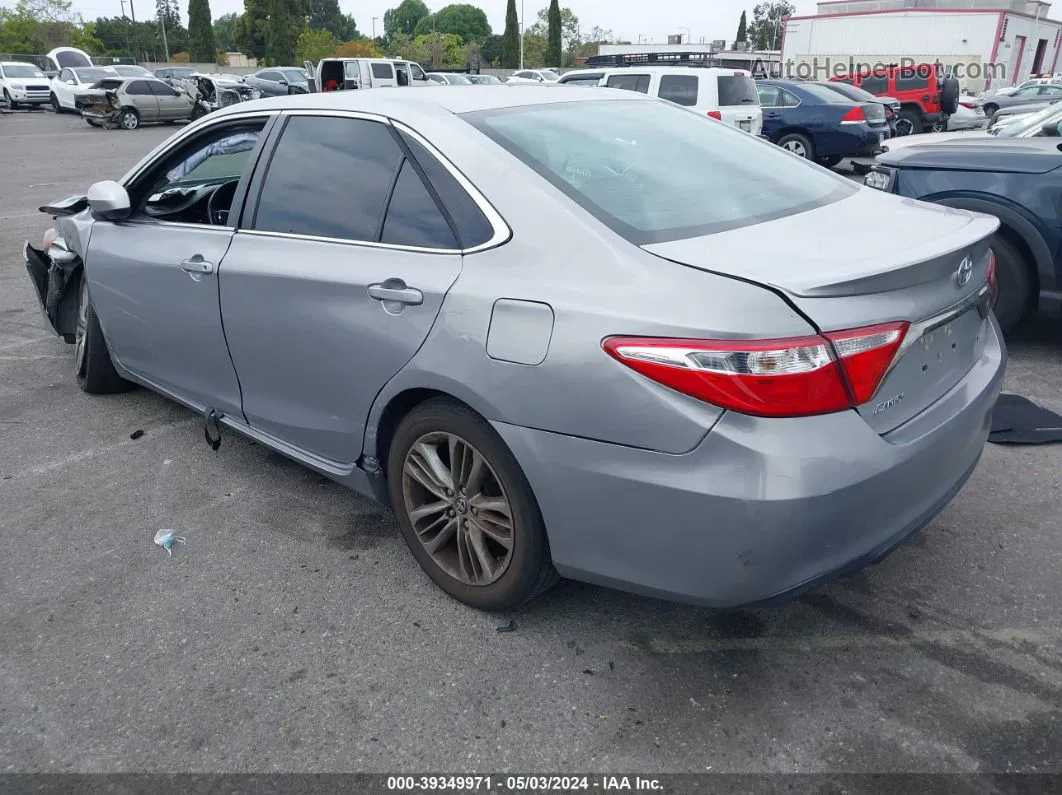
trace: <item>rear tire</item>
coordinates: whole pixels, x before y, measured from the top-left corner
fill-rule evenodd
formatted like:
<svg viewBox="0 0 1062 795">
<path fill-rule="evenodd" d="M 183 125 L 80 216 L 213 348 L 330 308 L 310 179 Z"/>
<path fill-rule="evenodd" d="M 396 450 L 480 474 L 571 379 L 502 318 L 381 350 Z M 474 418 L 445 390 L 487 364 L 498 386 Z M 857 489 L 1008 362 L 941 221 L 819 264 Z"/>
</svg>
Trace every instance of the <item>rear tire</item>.
<svg viewBox="0 0 1062 795">
<path fill-rule="evenodd" d="M 414 408 L 399 424 L 390 446 L 387 463 L 388 492 L 402 534 L 421 567 L 440 588 L 455 599 L 477 609 L 494 612 L 508 611 L 530 600 L 558 582 L 559 576 L 552 564 L 543 518 L 533 493 L 516 459 L 490 425 L 471 409 L 448 398 L 434 398 Z M 491 563 L 493 571 L 482 565 L 481 548 Z M 430 465 L 429 478 L 414 473 L 425 473 L 425 464 Z M 497 542 L 499 536 L 507 539 L 508 547 Z M 492 533 L 481 532 L 480 527 L 487 527 Z"/>
<path fill-rule="evenodd" d="M 992 103 L 984 104 L 984 112 L 986 116 L 990 118 L 994 116 L 999 110 L 999 106 Z"/>
<path fill-rule="evenodd" d="M 120 376 L 114 366 L 89 294 L 87 280 L 82 269 L 81 281 L 79 287 L 78 321 L 75 336 L 74 366 L 77 382 L 82 391 L 91 394 L 112 394 L 128 391 L 134 385 Z"/>
<path fill-rule="evenodd" d="M 1006 334 L 1017 326 L 1028 314 L 1031 303 L 1033 281 L 1031 273 L 1033 265 L 1025 259 L 1018 248 L 1005 237 L 997 233 L 992 237 L 991 246 L 996 256 L 996 269 L 997 297 L 992 306 L 1002 332 Z"/>
<path fill-rule="evenodd" d="M 139 128 L 140 124 L 140 115 L 135 109 L 129 108 L 122 110 L 119 116 L 119 125 L 122 129 L 129 130 L 135 130 Z"/>
<path fill-rule="evenodd" d="M 53 110 L 57 115 L 63 112 L 63 109 L 58 100 L 57 96 L 53 92 L 50 96 L 50 103 Z"/>
<path fill-rule="evenodd" d="M 924 129 L 924 125 L 921 113 L 911 109 L 902 109 L 896 123 L 896 132 L 897 136 L 913 135 L 922 133 Z"/>
<path fill-rule="evenodd" d="M 825 157 L 819 158 L 819 163 L 828 168 L 832 168 L 841 162 L 843 158 L 840 156 L 829 156 Z"/>
<path fill-rule="evenodd" d="M 801 134 L 795 133 L 791 133 L 783 136 L 778 140 L 778 145 L 790 152 L 806 159 L 814 161 L 816 159 L 814 146 L 810 139 Z"/>
</svg>

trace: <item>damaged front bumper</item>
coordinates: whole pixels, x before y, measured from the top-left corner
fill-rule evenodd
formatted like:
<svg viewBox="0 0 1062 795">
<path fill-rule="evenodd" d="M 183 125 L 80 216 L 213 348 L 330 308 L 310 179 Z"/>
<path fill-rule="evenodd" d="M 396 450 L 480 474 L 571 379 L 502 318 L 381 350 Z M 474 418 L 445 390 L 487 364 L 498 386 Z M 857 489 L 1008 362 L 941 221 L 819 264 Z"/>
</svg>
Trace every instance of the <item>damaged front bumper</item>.
<svg viewBox="0 0 1062 795">
<path fill-rule="evenodd" d="M 77 288 L 80 282 L 81 260 L 77 255 L 67 249 L 64 243 L 57 239 L 50 244 L 47 251 L 36 248 L 27 242 L 24 249 L 27 270 L 37 295 L 44 316 L 50 327 L 68 343 L 72 343 L 76 335 L 78 302 Z"/>
</svg>

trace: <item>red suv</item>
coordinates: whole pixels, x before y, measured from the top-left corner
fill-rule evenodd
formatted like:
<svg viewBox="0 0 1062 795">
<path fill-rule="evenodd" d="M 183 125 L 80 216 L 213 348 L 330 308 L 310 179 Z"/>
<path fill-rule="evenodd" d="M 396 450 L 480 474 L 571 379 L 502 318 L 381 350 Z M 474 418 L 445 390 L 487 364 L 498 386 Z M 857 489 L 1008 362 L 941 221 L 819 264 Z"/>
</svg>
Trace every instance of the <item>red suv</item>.
<svg viewBox="0 0 1062 795">
<path fill-rule="evenodd" d="M 933 64 L 923 64 L 908 66 L 891 65 L 878 70 L 830 78 L 833 81 L 854 85 L 876 96 L 889 96 L 901 101 L 901 109 L 896 124 L 896 135 L 918 134 L 939 124 L 946 125 L 947 117 L 956 112 L 959 96 L 959 83 L 955 78 L 941 73 Z"/>
</svg>

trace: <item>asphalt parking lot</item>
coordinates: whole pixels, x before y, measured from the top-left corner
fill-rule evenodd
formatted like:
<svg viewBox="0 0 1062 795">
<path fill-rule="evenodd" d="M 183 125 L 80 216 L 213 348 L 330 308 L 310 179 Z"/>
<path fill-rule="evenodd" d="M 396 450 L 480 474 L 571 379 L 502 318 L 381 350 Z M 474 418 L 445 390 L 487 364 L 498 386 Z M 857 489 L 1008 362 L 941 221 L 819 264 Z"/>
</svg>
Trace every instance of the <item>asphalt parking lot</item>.
<svg viewBox="0 0 1062 795">
<path fill-rule="evenodd" d="M 0 185 L 0 771 L 155 772 L 703 772 L 1062 772 L 1062 446 L 988 448 L 976 473 L 950 507 L 927 529 L 872 569 L 780 608 L 720 614 L 566 582 L 516 615 L 492 616 L 466 609 L 437 590 L 417 566 L 385 510 L 229 432 L 216 454 L 205 443 L 199 417 L 144 390 L 112 397 L 86 397 L 73 381 L 71 349 L 47 333 L 20 255 L 25 239 L 38 241 L 50 220 L 34 208 L 120 174 L 175 129 L 95 130 L 76 117 L 24 112 L 0 116 L 4 153 Z M 1007 389 L 1062 412 L 1062 329 L 1041 318 L 1013 338 Z M 158 528 L 176 528 L 188 541 L 169 557 L 151 541 Z"/>
</svg>

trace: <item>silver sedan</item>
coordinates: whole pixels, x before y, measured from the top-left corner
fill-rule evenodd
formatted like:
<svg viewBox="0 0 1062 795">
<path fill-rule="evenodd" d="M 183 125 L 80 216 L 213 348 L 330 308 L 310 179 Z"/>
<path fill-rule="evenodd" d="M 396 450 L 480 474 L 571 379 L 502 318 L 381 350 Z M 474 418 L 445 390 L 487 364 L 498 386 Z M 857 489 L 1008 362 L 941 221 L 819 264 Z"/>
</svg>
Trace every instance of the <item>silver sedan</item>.
<svg viewBox="0 0 1062 795">
<path fill-rule="evenodd" d="M 73 367 L 83 391 L 116 394 L 139 383 L 199 412 L 207 439 L 216 450 L 224 428 L 234 430 L 392 508 L 415 559 L 444 591 L 471 606 L 498 611 L 524 603 L 562 576 L 711 606 L 779 601 L 880 558 L 932 519 L 957 493 L 978 462 L 1007 361 L 991 306 L 996 219 L 870 191 L 765 142 L 663 100 L 576 87 L 457 86 L 442 92 L 365 91 L 285 97 L 226 108 L 184 128 L 122 176 L 44 209 L 58 219 L 42 247 L 26 244 L 27 265 L 49 324 L 74 346 Z M 904 231 L 902 246 L 870 246 L 884 223 Z"/>
</svg>

